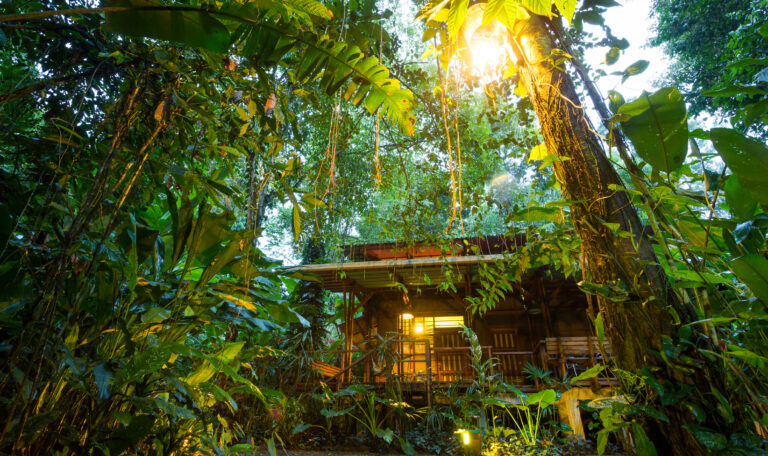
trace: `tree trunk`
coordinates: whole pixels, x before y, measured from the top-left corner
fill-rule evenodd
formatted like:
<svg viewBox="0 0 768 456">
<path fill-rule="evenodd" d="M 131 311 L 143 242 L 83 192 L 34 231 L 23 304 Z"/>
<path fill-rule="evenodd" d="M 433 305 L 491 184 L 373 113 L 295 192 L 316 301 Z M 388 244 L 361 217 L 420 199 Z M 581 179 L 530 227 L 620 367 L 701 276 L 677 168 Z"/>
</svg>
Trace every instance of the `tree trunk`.
<svg viewBox="0 0 768 456">
<path fill-rule="evenodd" d="M 657 354 L 662 350 L 662 334 L 674 338 L 673 311 L 685 323 L 697 320 L 695 310 L 680 301 L 670 287 L 657 259 L 650 240 L 643 234 L 643 228 L 637 213 L 624 192 L 613 190 L 624 186 L 605 154 L 600 140 L 589 123 L 569 75 L 565 71 L 553 67 L 551 51 L 555 45 L 542 17 L 533 16 L 530 20 L 519 24 L 516 36 L 520 73 L 538 117 L 547 149 L 561 160 L 554 162 L 554 171 L 561 188 L 564 199 L 572 201 L 570 208 L 574 227 L 583 243 L 583 250 L 591 280 L 599 284 L 624 283 L 629 289 L 630 299 L 619 302 L 600 298 L 600 306 L 617 367 L 635 373 L 645 366 L 658 366 L 663 369 L 660 375 L 673 381 L 691 386 L 702 397 L 711 397 L 710 385 L 721 386 L 723 377 L 713 365 L 704 363 L 691 374 L 683 374 L 681 370 L 669 368 Z M 660 454 L 705 454 L 704 448 L 682 425 L 695 420 L 681 403 L 663 409 L 670 423 L 648 421 L 644 427 Z M 710 345 L 706 336 L 701 335 L 697 340 Z M 619 230 L 613 230 L 606 224 L 618 224 Z M 618 236 L 620 232 L 631 233 L 629 237 Z"/>
</svg>

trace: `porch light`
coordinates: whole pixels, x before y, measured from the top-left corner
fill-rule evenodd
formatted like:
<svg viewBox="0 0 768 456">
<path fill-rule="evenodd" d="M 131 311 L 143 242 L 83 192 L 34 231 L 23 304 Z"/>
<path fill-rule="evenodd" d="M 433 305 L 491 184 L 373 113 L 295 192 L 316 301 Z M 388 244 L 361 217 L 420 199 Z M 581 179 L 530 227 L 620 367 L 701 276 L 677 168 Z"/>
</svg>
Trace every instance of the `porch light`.
<svg viewBox="0 0 768 456">
<path fill-rule="evenodd" d="M 422 334 L 424 330 L 423 324 L 421 323 L 416 323 L 414 329 L 414 333 L 417 334 Z"/>
<path fill-rule="evenodd" d="M 401 314 L 401 319 L 404 320 L 411 320 L 414 318 L 413 314 L 409 313 L 405 313 Z"/>
</svg>

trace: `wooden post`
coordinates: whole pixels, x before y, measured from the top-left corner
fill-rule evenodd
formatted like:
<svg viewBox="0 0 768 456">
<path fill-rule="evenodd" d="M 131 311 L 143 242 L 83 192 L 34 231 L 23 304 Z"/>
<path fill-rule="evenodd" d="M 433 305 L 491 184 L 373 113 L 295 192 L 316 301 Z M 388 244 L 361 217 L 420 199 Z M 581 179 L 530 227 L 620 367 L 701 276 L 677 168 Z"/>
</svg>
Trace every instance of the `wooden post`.
<svg viewBox="0 0 768 456">
<path fill-rule="evenodd" d="M 344 351 L 341 357 L 342 358 L 341 367 L 343 369 L 345 369 L 347 365 L 347 358 L 349 338 L 348 336 L 349 328 L 349 319 L 348 292 L 345 290 L 342 294 L 343 298 L 344 318 L 344 345 L 343 343 Z M 339 379 L 339 389 L 341 389 L 346 377 L 346 370 L 343 375 Z"/>
<path fill-rule="evenodd" d="M 532 365 L 535 361 L 536 353 L 536 345 L 534 337 L 532 322 L 530 314 L 526 309 L 526 316 L 529 335 L 529 339 L 532 355 Z M 536 377 L 534 380 L 535 386 L 538 392 L 540 386 L 539 381 Z M 547 366 L 545 363 L 543 366 L 539 366 L 546 370 Z"/>
<path fill-rule="evenodd" d="M 363 310 L 366 320 L 367 329 L 365 338 L 366 340 L 365 346 L 366 348 L 366 354 L 373 350 L 371 344 L 373 339 L 372 334 L 373 331 L 372 314 L 371 310 L 367 307 L 364 307 Z M 364 383 L 368 384 L 371 383 L 372 376 L 371 375 L 371 367 L 372 365 L 370 357 L 368 357 L 365 362 L 364 369 Z"/>
</svg>

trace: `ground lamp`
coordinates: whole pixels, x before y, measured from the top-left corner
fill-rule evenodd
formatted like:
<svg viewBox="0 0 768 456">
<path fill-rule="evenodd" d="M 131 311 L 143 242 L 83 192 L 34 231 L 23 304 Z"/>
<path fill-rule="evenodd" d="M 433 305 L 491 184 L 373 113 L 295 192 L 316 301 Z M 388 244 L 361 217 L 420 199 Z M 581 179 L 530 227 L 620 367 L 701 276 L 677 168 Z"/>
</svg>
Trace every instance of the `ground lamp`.
<svg viewBox="0 0 768 456">
<path fill-rule="evenodd" d="M 482 431 L 478 430 L 470 430 L 460 429 L 454 432 L 462 450 L 462 454 L 465 456 L 481 456 L 482 438 Z"/>
</svg>

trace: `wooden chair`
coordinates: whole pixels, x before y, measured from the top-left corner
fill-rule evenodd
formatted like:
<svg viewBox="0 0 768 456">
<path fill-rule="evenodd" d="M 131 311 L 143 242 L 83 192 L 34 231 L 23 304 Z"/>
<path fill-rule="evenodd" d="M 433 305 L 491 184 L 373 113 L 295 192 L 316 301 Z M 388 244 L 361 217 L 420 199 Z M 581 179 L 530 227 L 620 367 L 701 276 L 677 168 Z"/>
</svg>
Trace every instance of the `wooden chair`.
<svg viewBox="0 0 768 456">
<path fill-rule="evenodd" d="M 602 356 L 599 350 L 597 337 L 581 336 L 573 337 L 554 337 L 546 338 L 545 343 L 546 358 L 549 365 L 554 365 L 560 376 L 566 375 L 564 374 L 576 375 L 603 361 Z M 610 346 L 606 340 L 603 345 L 608 356 L 610 353 Z"/>
</svg>

